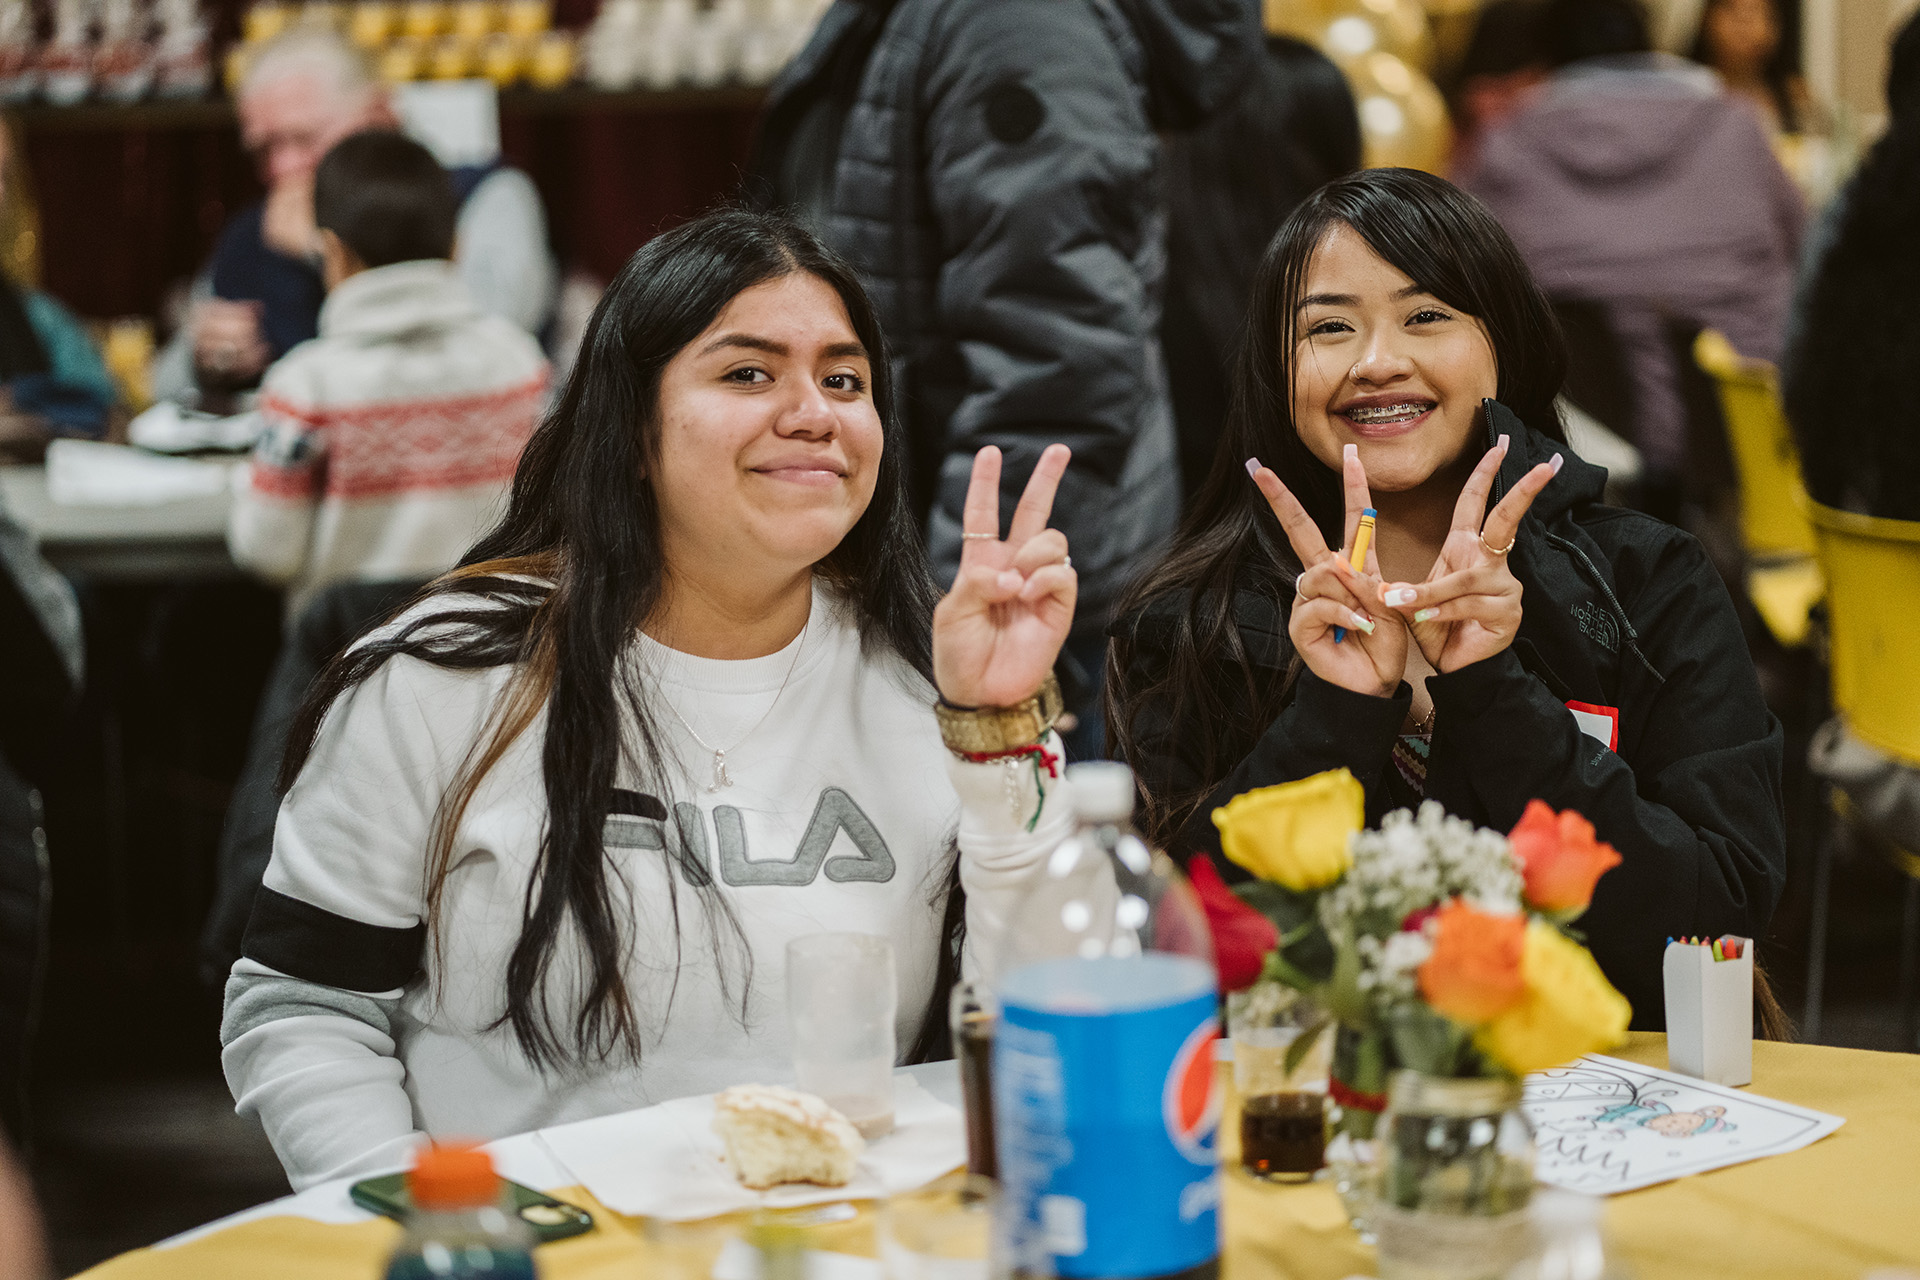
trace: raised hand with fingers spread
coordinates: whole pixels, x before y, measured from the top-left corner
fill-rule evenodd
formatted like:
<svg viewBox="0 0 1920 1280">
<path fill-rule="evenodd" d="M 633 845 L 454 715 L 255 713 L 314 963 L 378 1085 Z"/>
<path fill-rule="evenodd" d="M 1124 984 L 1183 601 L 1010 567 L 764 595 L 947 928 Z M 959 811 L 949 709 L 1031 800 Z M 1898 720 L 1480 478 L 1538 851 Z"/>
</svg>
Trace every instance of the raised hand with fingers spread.
<svg viewBox="0 0 1920 1280">
<path fill-rule="evenodd" d="M 1310 670 L 1325 681 L 1356 692 L 1384 696 L 1392 694 L 1403 677 L 1407 651 L 1406 631 L 1393 614 L 1374 615 L 1368 608 L 1381 582 L 1377 553 L 1369 548 L 1362 568 L 1357 570 L 1348 561 L 1362 511 L 1372 506 L 1365 472 L 1355 447 L 1349 444 L 1342 453 L 1345 512 L 1343 551 L 1337 554 L 1328 548 L 1317 524 L 1274 472 L 1250 458 L 1247 469 L 1277 517 L 1303 569 L 1297 579 L 1288 625 L 1290 640 Z"/>
<path fill-rule="evenodd" d="M 1561 469 L 1562 454 L 1532 468 L 1490 512 L 1485 511 L 1492 484 L 1510 445 L 1509 436 L 1501 435 L 1462 487 L 1448 534 L 1425 582 L 1418 584 L 1402 583 L 1380 584 L 1377 599 L 1405 617 L 1423 656 L 1439 672 L 1449 672 L 1500 653 L 1512 643 L 1522 619 L 1522 585 L 1511 571 L 1508 559 L 1523 518 L 1537 496 Z"/>
<path fill-rule="evenodd" d="M 999 486 L 1002 463 L 1000 449 L 989 445 L 976 455 L 963 513 L 964 539 L 959 571 L 951 590 L 935 609 L 933 624 L 933 660 L 936 685 L 946 702 L 961 707 L 1011 707 L 1035 695 L 1051 672 L 1072 623 L 1078 583 L 1064 534 L 1047 526 L 1056 492 L 1070 458 L 1068 447 L 1054 443 L 1043 452 L 1022 495 L 1005 539 L 999 536 Z"/>
</svg>

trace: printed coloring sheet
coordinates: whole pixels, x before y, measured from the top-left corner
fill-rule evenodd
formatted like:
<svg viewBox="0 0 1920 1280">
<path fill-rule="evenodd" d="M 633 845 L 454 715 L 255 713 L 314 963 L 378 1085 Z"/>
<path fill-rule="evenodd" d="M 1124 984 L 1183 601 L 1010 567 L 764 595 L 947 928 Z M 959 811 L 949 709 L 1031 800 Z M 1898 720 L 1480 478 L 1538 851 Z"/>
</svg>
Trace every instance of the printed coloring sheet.
<svg viewBox="0 0 1920 1280">
<path fill-rule="evenodd" d="M 1569 1066 L 1534 1074 L 1526 1079 L 1523 1109 L 1536 1129 L 1538 1180 L 1566 1190 L 1600 1195 L 1631 1191 L 1684 1176 L 1799 1149 L 1839 1129 L 1844 1119 L 1670 1072 L 1598 1055 L 1588 1055 Z"/>
</svg>

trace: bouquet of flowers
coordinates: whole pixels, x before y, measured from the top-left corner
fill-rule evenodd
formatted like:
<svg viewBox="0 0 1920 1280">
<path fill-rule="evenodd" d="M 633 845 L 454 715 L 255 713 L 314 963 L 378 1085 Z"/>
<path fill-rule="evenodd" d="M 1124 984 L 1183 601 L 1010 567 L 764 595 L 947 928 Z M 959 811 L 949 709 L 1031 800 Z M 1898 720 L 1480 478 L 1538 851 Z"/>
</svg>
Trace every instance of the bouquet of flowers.
<svg viewBox="0 0 1920 1280">
<path fill-rule="evenodd" d="M 1213 813 L 1225 855 L 1259 878 L 1238 888 L 1242 900 L 1274 922 L 1279 942 L 1265 957 L 1262 977 L 1308 993 L 1328 1016 L 1292 1047 L 1297 1062 L 1328 1023 L 1337 1024 L 1331 1090 L 1354 1137 L 1370 1136 L 1373 1116 L 1383 1108 L 1388 1071 L 1399 1066 L 1437 1077 L 1518 1077 L 1615 1045 L 1624 1037 L 1631 1010 L 1568 926 L 1586 909 L 1599 876 L 1621 860 L 1582 816 L 1533 800 L 1509 835 L 1474 827 L 1431 802 L 1387 815 L 1377 831 L 1365 831 L 1362 785 L 1344 769 L 1243 794 Z"/>
</svg>

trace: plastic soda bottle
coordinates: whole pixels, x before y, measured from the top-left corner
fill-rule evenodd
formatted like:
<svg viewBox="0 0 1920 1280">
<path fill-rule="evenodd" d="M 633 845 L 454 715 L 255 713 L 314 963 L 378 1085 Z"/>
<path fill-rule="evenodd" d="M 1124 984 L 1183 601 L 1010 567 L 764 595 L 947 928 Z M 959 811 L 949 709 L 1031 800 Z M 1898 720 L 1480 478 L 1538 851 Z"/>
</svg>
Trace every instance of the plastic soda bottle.
<svg viewBox="0 0 1920 1280">
<path fill-rule="evenodd" d="M 1217 980 L 1206 918 L 1191 887 L 1165 853 L 1150 849 L 1131 825 L 1134 777 L 1122 763 L 1088 762 L 1068 766 L 1077 829 L 1044 861 L 1010 920 L 996 971 L 1001 1016 L 993 1056 L 993 1089 L 1003 1201 L 1002 1248 L 1015 1272 L 1087 1280 L 1212 1277 L 1219 1271 L 1217 1143 L 1220 1097 L 1212 1051 L 1218 1035 Z"/>
<path fill-rule="evenodd" d="M 531 1253 L 535 1240 L 527 1224 L 504 1207 L 501 1184 L 488 1153 L 474 1146 L 433 1146 L 421 1151 L 408 1181 L 414 1207 L 400 1242 L 389 1259 L 386 1280 L 534 1280 L 536 1272 Z"/>
</svg>

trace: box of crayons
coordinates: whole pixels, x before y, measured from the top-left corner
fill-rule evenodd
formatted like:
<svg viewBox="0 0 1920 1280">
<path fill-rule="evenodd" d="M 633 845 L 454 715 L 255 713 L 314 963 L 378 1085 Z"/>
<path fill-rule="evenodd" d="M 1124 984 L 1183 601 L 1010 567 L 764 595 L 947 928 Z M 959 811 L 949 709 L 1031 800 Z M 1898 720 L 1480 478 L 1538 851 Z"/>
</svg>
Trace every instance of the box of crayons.
<svg viewBox="0 0 1920 1280">
<path fill-rule="evenodd" d="M 1730 936 L 1670 939 L 1663 957 L 1669 1068 L 1716 1084 L 1737 1086 L 1752 1082 L 1753 961 L 1751 939 Z"/>
</svg>

